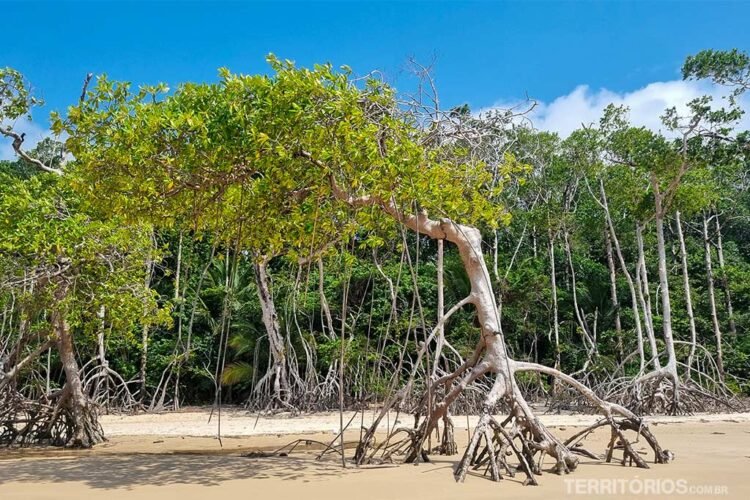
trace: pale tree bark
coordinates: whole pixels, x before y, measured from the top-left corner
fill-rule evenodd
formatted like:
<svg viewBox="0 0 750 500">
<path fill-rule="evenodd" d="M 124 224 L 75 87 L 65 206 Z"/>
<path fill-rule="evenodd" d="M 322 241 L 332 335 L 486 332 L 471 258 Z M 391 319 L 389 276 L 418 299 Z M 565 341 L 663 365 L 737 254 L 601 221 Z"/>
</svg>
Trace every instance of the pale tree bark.
<svg viewBox="0 0 750 500">
<path fill-rule="evenodd" d="M 671 378 L 674 392 L 673 407 L 676 411 L 679 400 L 678 388 L 679 382 L 677 374 L 677 364 L 673 336 L 670 297 L 664 233 L 664 223 L 665 209 L 663 205 L 663 196 L 660 191 L 659 182 L 652 176 L 652 186 L 654 191 L 655 209 L 655 221 L 657 240 L 658 268 L 662 308 L 662 323 L 664 340 L 667 354 L 667 363 L 664 367 L 664 372 Z"/>
<path fill-rule="evenodd" d="M 437 239 L 437 256 L 436 260 L 437 282 L 437 336 L 434 360 L 432 370 L 432 377 L 436 377 L 442 357 L 442 352 L 445 341 L 445 328 L 443 319 L 445 315 L 444 298 L 444 239 Z M 453 433 L 453 426 L 450 416 L 450 412 L 447 408 L 443 417 L 443 435 L 440 447 L 441 454 L 450 455 L 457 453 L 457 449 Z M 495 231 L 494 268 L 496 279 L 499 279 L 497 264 L 497 231 Z M 430 409 L 432 406 L 432 393 L 430 393 Z"/>
<path fill-rule="evenodd" d="M 681 216 L 680 212 L 676 211 L 675 215 L 678 238 L 679 240 L 683 279 L 683 285 L 685 293 L 686 307 L 689 321 L 689 325 L 691 337 L 690 351 L 688 356 L 687 365 L 687 378 L 691 377 L 692 364 L 695 353 L 697 340 L 697 335 L 691 293 L 687 255 L 684 237 L 682 229 Z"/>
<path fill-rule="evenodd" d="M 175 355 L 177 355 L 177 350 L 182 349 L 184 353 L 183 336 L 183 320 L 186 290 L 186 286 L 181 286 L 181 278 L 183 254 L 183 231 L 180 231 L 179 238 L 175 281 L 174 302 L 179 305 L 179 312 L 177 324 L 177 340 L 175 346 Z M 174 405 L 173 403 L 174 410 L 178 410 L 180 406 L 180 394 L 181 376 L 182 360 L 177 360 L 172 367 L 175 374 Z M 187 283 L 187 274 L 190 266 L 186 266 L 185 273 L 185 280 Z"/>
<path fill-rule="evenodd" d="M 639 286 L 638 290 L 639 298 L 644 315 L 646 331 L 649 342 L 654 368 L 659 370 L 660 366 L 659 354 L 657 346 L 653 321 L 650 293 L 650 287 L 645 259 L 644 245 L 643 241 L 642 226 L 636 223 L 636 236 L 638 252 L 637 270 L 636 275 Z"/>
<path fill-rule="evenodd" d="M 9 127 L 0 126 L 0 135 L 2 135 L 13 139 L 12 143 L 12 147 L 15 153 L 24 160 L 35 166 L 43 171 L 57 175 L 62 176 L 64 172 L 60 169 L 51 167 L 38 159 L 30 156 L 26 153 L 22 147 L 22 145 L 25 139 L 25 133 L 18 133 L 14 131 Z"/>
<path fill-rule="evenodd" d="M 547 374 L 571 386 L 597 407 L 614 426 L 614 414 L 618 415 L 641 425 L 643 421 L 621 406 L 603 401 L 581 383 L 555 369 L 532 363 L 525 363 L 512 360 L 507 353 L 489 273 L 482 254 L 480 230 L 444 219 L 438 222 L 422 216 L 406 216 L 395 211 L 395 216 L 403 223 L 414 230 L 434 238 L 444 238 L 456 244 L 471 284 L 470 302 L 475 306 L 481 330 L 480 355 L 446 378 L 452 380 L 463 374 L 463 379 L 449 391 L 444 400 L 436 404 L 430 416 L 422 425 L 419 432 L 420 439 L 407 457 L 407 461 L 419 461 L 421 447 L 425 438 L 435 427 L 439 419 L 443 417 L 451 404 L 466 387 L 480 377 L 489 373 L 495 373 L 495 381 L 485 401 L 480 422 L 475 429 L 470 445 L 456 471 L 456 480 L 463 480 L 467 471 L 467 464 L 476 449 L 477 436 L 487 431 L 492 420 L 490 416 L 493 409 L 501 399 L 511 408 L 511 417 L 516 420 L 518 426 L 526 429 L 534 442 L 533 448 L 543 452 L 556 460 L 555 470 L 559 473 L 569 472 L 577 467 L 579 461 L 567 447 L 549 432 L 534 415 L 515 380 L 515 373 L 523 371 L 533 371 Z M 665 462 L 665 456 L 658 446 L 654 449 L 659 463 Z M 648 467 L 641 458 L 638 466 Z M 391 206 L 389 213 L 397 210 Z"/>
<path fill-rule="evenodd" d="M 455 223 L 449 219 L 433 220 L 426 213 L 408 214 L 400 210 L 393 200 L 384 200 L 369 196 L 353 197 L 338 187 L 331 177 L 332 194 L 339 200 L 353 207 L 377 206 L 409 229 L 434 239 L 444 239 L 455 244 L 471 285 L 471 294 L 448 311 L 446 317 L 466 302 L 474 305 L 480 330 L 480 339 L 473 355 L 456 371 L 430 384 L 433 388 L 440 384 L 446 385 L 446 396 L 425 413 L 427 417 L 411 435 L 406 461 L 411 462 L 422 460 L 427 456 L 423 445 L 451 405 L 467 386 L 483 375 L 494 374 L 494 383 L 484 402 L 480 422 L 475 429 L 469 446 L 455 472 L 456 480 L 463 481 L 479 439 L 484 435 L 487 440 L 486 450 L 494 460 L 505 460 L 496 453 L 492 433 L 492 412 L 500 401 L 504 401 L 510 409 L 511 419 L 515 421 L 513 435 L 533 441 L 533 446 L 528 446 L 533 463 L 533 455 L 540 452 L 555 459 L 557 473 L 566 473 L 576 468 L 579 461 L 570 449 L 553 435 L 536 417 L 524 397 L 515 379 L 516 372 L 527 371 L 546 373 L 575 389 L 602 413 L 612 425 L 614 430 L 622 435 L 614 419 L 614 414 L 623 417 L 637 426 L 641 435 L 646 424 L 631 412 L 621 406 L 603 401 L 584 385 L 556 369 L 532 363 L 520 363 L 510 358 L 506 348 L 490 274 L 483 255 L 481 233 L 477 228 Z M 377 425 L 396 401 L 392 399 L 375 422 L 362 437 L 354 457 L 361 464 L 373 440 Z M 415 362 L 416 367 L 437 333 L 436 329 L 426 340 Z M 657 463 L 666 461 L 664 454 L 657 444 L 654 448 Z M 536 482 L 527 459 L 525 466 L 528 481 Z M 630 456 L 641 466 L 649 467 L 634 451 Z M 303 152 L 313 163 L 324 168 L 324 164 L 313 158 L 309 153 Z M 492 479 L 500 479 L 494 467 Z M 622 436 L 623 446 L 629 447 L 627 440 Z"/>
<path fill-rule="evenodd" d="M 139 377 L 140 381 L 139 399 L 142 404 L 147 396 L 147 379 L 149 332 L 150 328 L 148 324 L 144 324 L 142 327 L 141 343 L 142 345 L 140 361 Z"/>
<path fill-rule="evenodd" d="M 568 230 L 566 227 L 563 231 L 563 236 L 567 260 L 571 278 L 571 285 L 574 311 L 574 315 L 578 324 L 581 329 L 584 346 L 587 352 L 587 359 L 583 367 L 582 371 L 586 370 L 594 357 L 597 355 L 597 347 L 595 342 L 591 335 L 590 330 L 582 310 L 578 304 L 577 285 L 576 275 L 572 257 L 572 252 Z"/>
<path fill-rule="evenodd" d="M 507 278 L 518 255 L 525 238 L 526 233 L 527 229 L 527 223 L 525 223 L 518 241 L 515 248 L 513 255 L 512 255 L 504 274 L 504 278 L 508 279 Z M 498 279 L 499 282 L 499 276 Z"/>
<path fill-rule="evenodd" d="M 600 195 L 601 199 L 599 199 L 591 192 L 592 196 L 600 205 L 604 211 L 605 217 L 609 231 L 618 259 L 620 266 L 629 288 L 631 297 L 631 301 L 634 317 L 634 324 L 636 332 L 637 348 L 640 367 L 638 372 L 643 372 L 645 365 L 645 357 L 643 341 L 643 336 L 641 320 L 638 304 L 638 294 L 636 290 L 636 285 L 627 267 L 621 247 L 610 212 L 603 180 L 600 179 L 599 186 Z"/>
<path fill-rule="evenodd" d="M 715 216 L 716 235 L 717 241 L 716 240 L 717 253 L 721 275 L 722 286 L 724 291 L 726 308 L 727 312 L 730 335 L 734 338 L 737 334 L 732 302 L 731 293 L 726 272 L 723 248 L 722 230 L 720 223 L 720 218 L 717 212 Z"/>
<path fill-rule="evenodd" d="M 437 321 L 439 322 L 444 315 L 444 240 L 438 238 L 437 243 L 437 256 L 436 260 L 437 282 Z M 444 325 L 441 325 L 438 330 L 433 368 L 433 377 L 438 369 L 445 340 L 444 329 Z"/>
<path fill-rule="evenodd" d="M 708 226 L 709 222 L 707 216 L 704 212 L 703 217 L 703 233 L 705 256 L 705 261 L 707 285 L 712 322 L 717 349 L 716 360 L 717 368 L 719 372 L 719 376 L 723 382 L 724 376 L 723 354 L 722 343 L 722 334 L 719 322 L 715 297 L 713 270 L 712 266 L 711 245 Z"/>
<path fill-rule="evenodd" d="M 274 397 L 280 402 L 287 402 L 291 395 L 288 379 L 287 368 L 286 349 L 284 339 L 281 333 L 278 317 L 270 287 L 266 259 L 258 259 L 254 264 L 254 272 L 258 295 L 262 312 L 262 318 L 268 337 L 273 364 L 272 371 Z"/>
<path fill-rule="evenodd" d="M 493 248 L 492 246 L 493 254 L 493 273 L 497 282 L 500 280 L 499 271 L 499 242 L 498 231 L 496 228 L 493 232 Z"/>
<path fill-rule="evenodd" d="M 318 284 L 321 307 L 325 317 L 325 321 L 323 331 L 328 330 L 328 336 L 331 340 L 336 338 L 335 330 L 329 305 L 325 295 L 324 284 L 324 268 L 322 258 L 319 258 L 317 262 L 319 278 L 319 282 Z"/>
<path fill-rule="evenodd" d="M 104 391 L 104 404 L 107 408 L 109 404 L 110 377 L 109 376 L 109 363 L 106 357 L 105 332 L 106 328 L 105 320 L 106 312 L 105 307 L 103 304 L 97 314 L 99 321 L 99 326 L 97 334 L 97 356 L 99 364 L 99 370 L 100 374 L 96 377 L 96 381 L 93 393 L 93 397 L 94 401 L 98 401 L 100 391 Z"/>
<path fill-rule="evenodd" d="M 183 245 L 183 233 L 184 232 L 180 231 L 179 236 L 177 257 L 176 264 L 175 278 L 174 283 L 174 299 L 176 303 L 180 297 L 180 282 L 182 261 Z"/>
<path fill-rule="evenodd" d="M 62 390 L 47 393 L 47 399 L 37 406 L 16 408 L 16 402 L 6 399 L 8 406 L 2 408 L 3 418 L 9 418 L 3 422 L 4 426 L 21 424 L 21 435 L 11 438 L 16 444 L 33 443 L 60 445 L 76 448 L 88 448 L 104 440 L 102 429 L 98 422 L 97 406 L 88 398 L 81 376 L 70 325 L 66 316 L 68 304 L 68 293 L 72 286 L 69 280 L 57 276 L 50 280 L 45 279 L 45 286 L 50 286 L 52 302 L 48 317 L 50 329 L 45 341 L 25 357 L 16 362 L 15 366 L 6 373 L 0 373 L 0 391 L 12 382 L 17 375 L 43 352 L 53 347 L 57 348 L 64 378 Z"/>
<path fill-rule="evenodd" d="M 553 313 L 552 322 L 553 333 L 555 353 L 555 369 L 560 369 L 561 363 L 561 352 L 559 340 L 559 316 L 557 290 L 555 257 L 554 244 L 555 238 L 550 228 L 548 235 L 548 251 L 550 263 L 550 276 L 552 300 L 552 309 Z"/>
<path fill-rule="evenodd" d="M 163 409 L 166 399 L 168 390 L 172 381 L 172 377 L 175 376 L 175 385 L 173 410 L 179 409 L 179 392 L 180 382 L 178 352 L 182 347 L 182 337 L 184 302 L 184 291 L 181 286 L 182 261 L 183 245 L 183 232 L 180 230 L 176 260 L 176 268 L 174 282 L 174 290 L 173 301 L 179 312 L 177 320 L 177 337 L 173 351 L 174 360 L 170 362 L 163 372 L 159 383 L 157 386 L 149 408 L 150 411 Z M 148 332 L 146 328 L 145 335 L 146 356 L 147 356 Z M 147 361 L 146 357 L 141 361 Z"/>
<path fill-rule="evenodd" d="M 618 360 L 621 362 L 624 358 L 624 353 L 622 333 L 622 327 L 620 311 L 620 305 L 617 290 L 617 286 L 616 269 L 613 254 L 611 235 L 605 226 L 604 235 L 605 244 L 610 282 L 610 296 L 613 309 L 615 326 Z"/>
<path fill-rule="evenodd" d="M 344 382 L 345 358 L 346 328 L 346 321 L 348 313 L 348 304 L 349 280 L 345 283 L 342 296 L 341 319 L 338 379 L 339 424 L 340 422 L 339 445 L 339 450 L 341 455 L 342 467 L 347 468 L 345 453 L 345 449 L 344 434 L 345 430 L 343 412 L 344 414 L 344 398 L 345 386 Z"/>
<path fill-rule="evenodd" d="M 139 397 L 139 401 L 143 404 L 147 395 L 147 379 L 148 357 L 149 340 L 150 326 L 148 320 L 143 322 L 141 336 L 141 351 L 139 375 L 140 382 Z M 154 263 L 150 256 L 145 263 L 144 289 L 149 293 L 153 272 Z M 147 306 L 144 300 L 143 311 L 143 319 L 145 320 L 149 314 Z M 152 230 L 151 235 L 152 248 L 156 246 L 156 243 L 153 231 Z"/>
</svg>

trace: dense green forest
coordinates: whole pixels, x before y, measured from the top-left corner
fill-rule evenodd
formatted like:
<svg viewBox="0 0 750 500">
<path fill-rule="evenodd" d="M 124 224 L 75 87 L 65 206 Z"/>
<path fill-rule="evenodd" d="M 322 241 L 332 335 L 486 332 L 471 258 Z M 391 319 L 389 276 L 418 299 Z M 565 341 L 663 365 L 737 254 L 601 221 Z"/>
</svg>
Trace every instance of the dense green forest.
<svg viewBox="0 0 750 500">
<path fill-rule="evenodd" d="M 737 409 L 750 391 L 750 184 L 750 133 L 735 128 L 743 114 L 743 92 L 750 89 L 750 58 L 741 51 L 706 51 L 686 59 L 683 78 L 709 80 L 724 89 L 724 99 L 698 98 L 682 109 L 665 109 L 660 132 L 630 125 L 627 109 L 609 106 L 598 123 L 586 124 L 566 138 L 535 129 L 525 116 L 531 107 L 475 113 L 466 106 L 442 110 L 430 75 L 420 72 L 422 95 L 407 99 L 373 75 L 362 78 L 324 64 L 307 70 L 270 56 L 268 75 L 243 75 L 221 70 L 217 83 L 142 87 L 91 76 L 65 115 L 52 115 L 54 136 L 27 150 L 11 124 L 39 106 L 22 75 L 11 69 L 0 70 L 0 131 L 19 156 L 0 165 L 0 440 L 6 444 L 45 442 L 87 447 L 102 438 L 95 416 L 102 411 L 161 411 L 189 405 L 239 404 L 255 411 L 298 411 L 369 407 L 398 408 L 424 417 L 406 455 L 418 460 L 425 437 L 443 418 L 445 451 L 450 450 L 449 414 L 501 409 L 517 416 L 565 469 L 575 461 L 531 421 L 528 400 L 544 402 L 556 408 L 598 411 L 634 422 L 635 415 Z M 359 461 L 368 455 L 367 435 L 357 451 Z"/>
</svg>

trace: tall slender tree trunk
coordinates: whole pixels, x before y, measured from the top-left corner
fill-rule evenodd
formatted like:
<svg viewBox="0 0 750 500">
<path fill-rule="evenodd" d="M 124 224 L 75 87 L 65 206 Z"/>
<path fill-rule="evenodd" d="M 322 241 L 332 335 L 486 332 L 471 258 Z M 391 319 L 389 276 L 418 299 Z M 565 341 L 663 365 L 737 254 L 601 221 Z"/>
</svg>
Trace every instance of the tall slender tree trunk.
<svg viewBox="0 0 750 500">
<path fill-rule="evenodd" d="M 624 354 L 622 332 L 622 327 L 620 311 L 620 305 L 617 290 L 617 286 L 616 269 L 613 254 L 611 235 L 605 226 L 604 233 L 604 237 L 610 281 L 610 294 L 614 315 L 616 338 L 616 348 L 619 363 L 624 359 Z"/>
<path fill-rule="evenodd" d="M 581 330 L 584 346 L 587 351 L 587 359 L 584 365 L 584 370 L 588 367 L 593 357 L 597 355 L 597 347 L 590 333 L 590 330 L 578 302 L 577 285 L 576 275 L 572 257 L 572 253 L 569 235 L 567 228 L 563 229 L 563 236 L 566 255 L 570 272 L 571 282 L 571 288 L 573 301 L 574 315 Z"/>
<path fill-rule="evenodd" d="M 496 228 L 493 232 L 493 248 L 492 246 L 493 254 L 493 272 L 495 280 L 499 282 L 500 278 L 499 273 L 499 242 L 498 231 Z M 443 240 L 438 240 L 439 243 Z"/>
<path fill-rule="evenodd" d="M 444 240 L 438 238 L 437 243 L 437 257 L 436 261 L 437 281 L 437 321 L 440 321 L 444 315 Z M 445 342 L 444 325 L 440 325 L 438 328 L 435 353 L 433 368 L 433 376 L 439 367 L 442 350 Z"/>
<path fill-rule="evenodd" d="M 147 378 L 148 356 L 149 330 L 149 325 L 145 323 L 142 327 L 142 335 L 141 342 L 142 346 L 141 353 L 139 375 L 140 382 L 139 399 L 142 404 L 143 403 L 147 393 Z"/>
<path fill-rule="evenodd" d="M 184 347 L 182 342 L 185 290 L 185 286 L 181 286 L 181 278 L 183 254 L 183 232 L 180 230 L 179 238 L 176 271 L 174 287 L 174 302 L 179 305 L 179 312 L 177 324 L 177 340 L 175 346 L 175 354 L 177 354 L 177 350 L 181 348 L 184 352 Z M 173 406 L 174 410 L 178 410 L 180 406 L 180 398 L 181 368 L 182 363 L 181 360 L 175 363 L 175 379 L 174 402 Z"/>
<path fill-rule="evenodd" d="M 671 378 L 674 394 L 672 405 L 672 412 L 677 411 L 679 400 L 679 382 L 677 374 L 677 364 L 673 336 L 670 297 L 664 233 L 664 219 L 665 211 L 658 181 L 652 176 L 652 185 L 654 193 L 655 207 L 655 222 L 657 238 L 658 270 L 660 286 L 662 309 L 662 323 L 664 340 L 667 354 L 667 363 L 664 368 L 664 372 Z"/>
<path fill-rule="evenodd" d="M 324 331 L 328 328 L 328 336 L 331 340 L 336 338 L 335 329 L 329 305 L 325 294 L 324 285 L 324 268 L 322 258 L 319 258 L 317 263 L 319 276 L 319 282 L 318 284 L 321 307 L 325 317 Z"/>
<path fill-rule="evenodd" d="M 140 403 L 143 404 L 147 394 L 147 376 L 148 358 L 149 336 L 150 324 L 145 320 L 142 326 L 141 345 L 141 351 L 139 375 L 140 383 L 139 398 Z M 150 290 L 153 268 L 153 260 L 149 257 L 145 264 L 145 268 L 144 286 L 146 290 Z M 144 320 L 149 313 L 144 302 L 143 313 Z M 153 231 L 151 235 L 152 246 L 155 246 Z"/>
<path fill-rule="evenodd" d="M 97 315 L 99 319 L 99 326 L 97 334 L 97 356 L 99 363 L 99 369 L 100 373 L 96 378 L 95 387 L 93 391 L 93 397 L 96 402 L 102 390 L 104 393 L 104 405 L 107 409 L 109 405 L 109 364 L 106 357 L 105 334 L 105 319 L 106 313 L 105 306 L 102 305 Z"/>
<path fill-rule="evenodd" d="M 443 320 L 445 314 L 444 301 L 444 239 L 437 239 L 437 256 L 436 260 L 437 282 L 437 315 L 438 327 L 435 354 L 432 370 L 433 378 L 437 375 L 445 342 L 445 334 Z M 442 454 L 451 455 L 457 453 L 457 448 L 454 437 L 453 426 L 450 416 L 450 412 L 447 408 L 443 420 L 443 434 L 440 449 Z M 494 264 L 494 269 L 495 277 L 499 282 L 498 266 L 497 231 L 495 231 Z M 430 388 L 430 400 L 429 411 L 432 411 L 434 396 Z"/>
<path fill-rule="evenodd" d="M 346 321 L 348 313 L 348 297 L 350 281 L 348 278 L 344 285 L 342 301 L 341 316 L 340 345 L 339 353 L 338 388 L 339 416 L 340 429 L 339 436 L 339 448 L 343 468 L 347 467 L 345 452 L 344 434 L 345 432 L 343 412 L 344 414 L 344 397 L 346 388 L 344 383 L 345 361 L 346 331 Z M 350 269 L 346 271 L 349 278 L 351 277 Z"/>
<path fill-rule="evenodd" d="M 179 363 L 189 363 L 192 350 L 192 336 L 196 315 L 204 281 L 210 267 L 212 266 L 216 250 L 216 246 L 212 245 L 211 250 L 206 261 L 206 263 L 200 275 L 192 297 L 190 317 L 188 322 L 187 335 L 184 354 Z"/>
<path fill-rule="evenodd" d="M 181 230 L 179 234 L 178 247 L 178 251 L 177 255 L 175 276 L 174 285 L 174 300 L 178 301 L 180 294 L 180 282 L 182 261 L 183 245 L 183 233 Z"/>
<path fill-rule="evenodd" d="M 682 265 L 683 283 L 685 294 L 686 307 L 688 316 L 691 338 L 690 350 L 687 362 L 687 377 L 690 379 L 693 359 L 695 354 L 697 339 L 696 327 L 692 302 L 687 256 L 684 237 L 681 222 L 681 215 L 678 210 L 675 215 L 680 248 L 680 253 Z"/>
<path fill-rule="evenodd" d="M 639 372 L 643 372 L 645 365 L 645 358 L 643 342 L 643 336 L 641 320 L 638 304 L 638 296 L 634 281 L 627 267 L 611 216 L 609 209 L 606 193 L 602 179 L 600 179 L 599 186 L 601 200 L 599 200 L 604 211 L 609 231 L 618 259 L 621 268 L 629 287 L 634 318 L 634 324 L 636 332 L 637 348 L 639 356 Z"/>
<path fill-rule="evenodd" d="M 555 353 L 555 369 L 560 369 L 561 361 L 561 353 L 559 339 L 559 317 L 557 289 L 554 243 L 555 238 L 550 228 L 548 233 L 549 246 L 550 276 L 552 299 L 552 306 L 553 314 L 552 323 L 554 339 Z"/>
<path fill-rule="evenodd" d="M 270 287 L 267 269 L 267 260 L 263 259 L 254 263 L 255 279 L 262 312 L 262 319 L 268 336 L 273 363 L 273 385 L 274 397 L 281 401 L 287 402 L 291 396 L 288 379 L 287 370 L 286 350 L 285 343 L 280 331 L 278 317 Z"/>
<path fill-rule="evenodd" d="M 660 363 L 658 349 L 656 342 L 655 327 L 654 329 L 650 293 L 650 287 L 645 259 L 644 245 L 643 241 L 642 226 L 636 223 L 636 236 L 638 252 L 638 266 L 636 274 L 639 285 L 639 298 L 644 315 L 647 336 L 649 341 L 653 362 L 655 369 L 660 369 Z"/>
<path fill-rule="evenodd" d="M 716 358 L 717 368 L 719 372 L 719 376 L 723 382 L 724 376 L 723 354 L 722 343 L 722 334 L 718 318 L 715 296 L 713 271 L 712 267 L 711 246 L 708 227 L 708 218 L 705 212 L 703 215 L 703 233 L 705 256 L 705 261 L 707 284 L 712 323 L 715 337 L 717 353 Z"/>
<path fill-rule="evenodd" d="M 729 332 L 732 338 L 736 337 L 736 325 L 734 317 L 731 293 L 726 272 L 723 248 L 722 232 L 718 213 L 716 213 L 715 218 L 717 245 L 716 243 L 717 253 L 721 275 L 720 276 L 725 297 L 725 303 L 727 312 L 729 327 Z"/>
</svg>

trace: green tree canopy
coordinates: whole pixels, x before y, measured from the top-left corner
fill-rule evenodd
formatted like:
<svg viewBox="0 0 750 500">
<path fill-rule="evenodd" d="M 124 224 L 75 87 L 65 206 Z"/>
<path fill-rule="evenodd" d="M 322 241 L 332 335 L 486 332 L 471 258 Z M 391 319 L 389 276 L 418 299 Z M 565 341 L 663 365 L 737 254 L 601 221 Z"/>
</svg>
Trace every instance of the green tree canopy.
<svg viewBox="0 0 750 500">
<path fill-rule="evenodd" d="M 221 70 L 218 84 L 185 84 L 169 95 L 163 85 L 132 91 L 130 85 L 100 78 L 83 103 L 70 109 L 66 120 L 56 120 L 55 129 L 71 135 L 66 144 L 76 159 L 77 186 L 108 211 L 127 217 L 144 217 L 156 223 L 170 225 L 184 219 L 191 221 L 195 229 L 211 231 L 228 241 L 240 240 L 243 248 L 267 254 L 315 248 L 335 238 L 349 238 L 358 230 L 373 231 L 384 225 L 383 213 L 372 206 L 353 215 L 345 198 L 366 196 L 401 213 L 425 212 L 463 222 L 495 224 L 505 218 L 501 207 L 489 201 L 502 187 L 502 182 L 492 184 L 492 176 L 481 162 L 473 161 L 460 145 L 444 144 L 438 149 L 423 146 L 420 125 L 401 111 L 394 90 L 376 79 L 356 80 L 347 67 L 337 71 L 327 64 L 308 69 L 296 68 L 291 62 L 269 57 L 272 75 L 240 75 Z M 510 160 L 501 172 L 501 179 L 507 179 L 518 166 Z M 452 161 L 445 160 L 447 148 Z"/>
</svg>

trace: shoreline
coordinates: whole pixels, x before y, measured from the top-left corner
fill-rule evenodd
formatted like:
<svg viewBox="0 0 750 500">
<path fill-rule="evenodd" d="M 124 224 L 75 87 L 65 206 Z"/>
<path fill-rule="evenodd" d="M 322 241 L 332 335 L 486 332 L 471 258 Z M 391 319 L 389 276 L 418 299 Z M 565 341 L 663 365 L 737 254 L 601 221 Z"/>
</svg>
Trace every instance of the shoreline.
<svg viewBox="0 0 750 500">
<path fill-rule="evenodd" d="M 497 484 L 482 476 L 480 471 L 472 471 L 463 484 L 454 482 L 452 470 L 462 455 L 442 456 L 430 455 L 431 462 L 417 465 L 348 466 L 345 470 L 335 452 L 318 461 L 321 445 L 312 441 L 330 443 L 338 432 L 338 412 L 330 412 L 295 416 L 283 415 L 261 418 L 253 429 L 256 416 L 240 409 L 222 411 L 222 441 L 216 438 L 216 422 L 206 423 L 211 409 L 189 408 L 177 413 L 102 416 L 106 432 L 110 432 L 109 440 L 89 450 L 46 448 L 0 450 L 0 497 L 4 500 L 79 500 L 83 498 L 162 500 L 204 500 L 208 498 L 295 498 L 333 500 L 383 500 L 387 499 L 428 500 L 478 500 L 504 498 L 527 500 L 548 500 L 552 498 L 651 498 L 634 488 L 657 487 L 668 493 L 675 485 L 687 485 L 689 494 L 660 494 L 658 498 L 750 498 L 750 482 L 745 478 L 750 461 L 750 413 L 699 415 L 649 418 L 660 444 L 676 454 L 674 463 L 650 466 L 649 470 L 620 466 L 619 457 L 612 463 L 582 458 L 580 466 L 570 476 L 550 473 L 551 462 L 546 460 L 538 486 L 522 486 L 520 476 L 506 477 Z M 593 415 L 539 415 L 558 438 L 565 439 L 598 418 Z M 251 451 L 273 451 L 299 438 L 303 442 L 291 455 L 253 458 L 242 456 Z M 593 432 L 584 444 L 589 451 L 602 455 L 610 436 L 608 429 Z M 465 416 L 454 417 L 460 454 L 468 441 Z M 344 439 L 348 457 L 352 456 L 359 432 L 354 420 Z M 645 442 L 635 443 L 636 451 L 653 461 Z M 589 488 L 622 488 L 613 494 L 592 493 Z M 706 487 L 722 493 L 705 495 Z M 401 424 L 412 424 L 411 415 Z M 368 409 L 364 422 L 373 414 Z M 241 435 L 229 436 L 231 430 Z"/>
<path fill-rule="evenodd" d="M 193 407 L 174 412 L 127 415 L 101 415 L 100 420 L 106 436 L 179 436 L 212 437 L 217 435 L 219 421 L 216 412 L 210 422 L 211 409 Z M 222 409 L 221 422 L 221 437 L 288 435 L 312 433 L 330 433 L 337 434 L 340 430 L 339 413 L 335 411 L 308 413 L 294 415 L 284 413 L 261 417 L 242 408 Z M 647 423 L 655 425 L 686 423 L 713 423 L 718 422 L 737 423 L 750 422 L 750 412 L 735 413 L 711 413 L 675 416 L 658 415 L 645 417 Z M 550 427 L 568 426 L 573 427 L 590 426 L 602 417 L 595 414 L 552 414 L 539 411 L 536 415 L 544 425 Z M 378 409 L 366 409 L 363 419 L 359 411 L 344 411 L 344 422 L 348 422 L 355 416 L 348 429 L 358 429 L 363 423 L 366 427 L 378 413 Z M 391 412 L 383 424 L 390 422 L 390 426 L 413 426 L 413 416 L 401 413 L 396 421 L 396 412 Z M 455 429 L 467 430 L 467 420 L 465 415 L 452 415 Z M 468 426 L 473 427 L 479 419 L 476 415 L 468 415 Z"/>
</svg>

